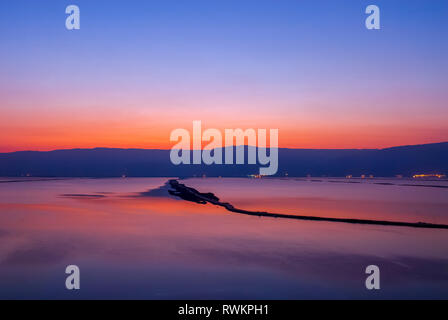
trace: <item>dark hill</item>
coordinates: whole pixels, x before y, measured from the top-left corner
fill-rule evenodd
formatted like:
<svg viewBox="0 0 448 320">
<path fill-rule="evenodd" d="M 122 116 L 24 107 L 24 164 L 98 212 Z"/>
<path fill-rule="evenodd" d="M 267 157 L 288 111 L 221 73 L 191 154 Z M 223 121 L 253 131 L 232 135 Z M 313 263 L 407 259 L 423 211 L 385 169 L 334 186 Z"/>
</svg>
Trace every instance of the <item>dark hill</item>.
<svg viewBox="0 0 448 320">
<path fill-rule="evenodd" d="M 115 149 L 95 148 L 97 149 L 82 149 L 60 150 L 46 152 L 26 151 L 0 154 L 0 176 L 15 176 L 66 177 L 119 177 L 123 175 L 130 177 L 175 177 L 200 176 L 204 174 L 208 176 L 242 176 L 258 173 L 259 165 L 182 165 L 176 166 L 170 163 L 169 150 Z M 356 176 L 363 174 L 385 177 L 398 175 L 409 176 L 418 173 L 448 173 L 448 142 L 422 145 L 397 147 L 385 149 L 366 149 L 326 150 L 304 149 L 279 149 L 279 168 L 277 175 L 284 176 L 286 172 L 291 176 L 345 176 L 349 174 Z"/>
</svg>

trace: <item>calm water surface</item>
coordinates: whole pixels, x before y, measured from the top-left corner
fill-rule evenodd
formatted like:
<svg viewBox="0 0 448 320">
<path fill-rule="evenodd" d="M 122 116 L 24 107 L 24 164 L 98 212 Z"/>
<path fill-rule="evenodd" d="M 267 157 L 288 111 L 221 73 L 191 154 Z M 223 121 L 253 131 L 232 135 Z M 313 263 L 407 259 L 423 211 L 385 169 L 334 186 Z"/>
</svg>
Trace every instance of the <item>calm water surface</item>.
<svg viewBox="0 0 448 320">
<path fill-rule="evenodd" d="M 229 299 L 379 298 L 448 298 L 448 230 L 440 230 L 358 225 L 254 217 L 229 212 L 220 207 L 192 203 L 170 197 L 163 186 L 168 178 L 104 179 L 68 179 L 40 181 L 7 182 L 16 179 L 2 178 L 0 182 L 0 298 L 68 298 Z M 187 179 L 182 182 L 203 192 L 210 192 L 239 208 L 293 214 L 392 220 L 397 221 L 448 223 L 448 189 L 445 181 L 311 179 L 208 179 Z M 65 267 L 71 264 L 79 265 L 81 272 L 81 291 L 65 290 Z M 379 265 L 381 272 L 381 291 L 365 290 L 365 267 L 371 264 Z"/>
</svg>

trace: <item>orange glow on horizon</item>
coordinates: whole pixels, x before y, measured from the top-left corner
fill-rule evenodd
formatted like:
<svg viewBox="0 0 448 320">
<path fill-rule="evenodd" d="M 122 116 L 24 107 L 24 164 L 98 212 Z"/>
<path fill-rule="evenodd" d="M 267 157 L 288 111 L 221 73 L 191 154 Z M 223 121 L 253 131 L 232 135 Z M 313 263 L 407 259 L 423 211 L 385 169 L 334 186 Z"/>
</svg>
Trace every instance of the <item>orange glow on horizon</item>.
<svg viewBox="0 0 448 320">
<path fill-rule="evenodd" d="M 0 152 L 31 151 L 47 151 L 65 149 L 115 148 L 132 149 L 171 149 L 176 143 L 169 140 L 170 131 L 166 129 L 161 129 L 150 134 L 130 129 L 129 131 L 122 129 L 101 132 L 87 131 L 80 135 L 72 131 L 56 133 L 49 129 L 43 129 L 37 134 L 32 130 L 28 133 L 21 136 L 12 137 L 7 140 L 0 141 Z M 374 132 L 340 132 L 336 133 L 326 132 L 321 133 L 312 131 L 306 132 L 288 131 L 279 129 L 279 148 L 325 149 L 378 149 L 396 146 L 443 142 L 448 141 L 448 139 L 433 140 L 429 137 L 396 133 L 396 135 L 383 138 L 376 136 Z M 203 142 L 203 148 L 209 143 Z"/>
<path fill-rule="evenodd" d="M 177 143 L 169 141 L 171 130 L 179 128 L 187 129 L 192 137 L 192 121 L 202 118 L 202 132 L 211 128 L 216 128 L 224 135 L 224 129 L 268 129 L 268 141 L 269 139 L 269 129 L 279 129 L 279 148 L 331 149 L 369 149 L 440 142 L 448 141 L 448 129 L 445 124 L 435 123 L 431 127 L 412 123 L 389 123 L 378 121 L 366 124 L 355 121 L 347 122 L 330 121 L 309 117 L 300 119 L 285 117 L 270 118 L 266 115 L 244 116 L 237 118 L 225 112 L 203 113 L 196 110 L 179 112 L 152 111 L 151 115 L 143 113 L 131 113 L 113 108 L 108 113 L 104 109 L 82 110 L 72 115 L 56 111 L 40 113 L 34 111 L 22 114 L 17 110 L 9 110 L 9 118 L 0 118 L 1 137 L 0 142 L 0 152 L 29 151 L 48 151 L 62 149 L 89 148 L 130 148 L 153 149 L 170 149 Z M 209 144 L 204 142 L 203 146 Z"/>
</svg>

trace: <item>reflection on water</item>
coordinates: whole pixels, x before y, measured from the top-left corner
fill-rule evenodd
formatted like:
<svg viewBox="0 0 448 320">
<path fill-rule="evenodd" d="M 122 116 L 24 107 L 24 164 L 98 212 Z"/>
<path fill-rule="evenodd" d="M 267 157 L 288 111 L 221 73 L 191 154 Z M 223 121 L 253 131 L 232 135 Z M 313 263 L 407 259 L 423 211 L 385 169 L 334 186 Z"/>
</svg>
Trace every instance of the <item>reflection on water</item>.
<svg viewBox="0 0 448 320">
<path fill-rule="evenodd" d="M 142 298 L 165 299 L 265 298 L 272 299 L 330 298 L 448 298 L 448 231 L 360 225 L 325 222 L 297 221 L 247 216 L 229 212 L 220 207 L 190 203 L 169 196 L 163 186 L 168 179 L 156 178 L 134 179 L 74 179 L 28 182 L 0 183 L 0 298 Z M 333 179 L 314 181 L 299 179 L 260 179 L 189 179 L 183 182 L 203 192 L 211 192 L 240 208 L 295 214 L 448 223 L 448 189 L 444 188 L 393 185 L 395 180 L 355 183 L 335 183 Z M 372 292 L 365 289 L 365 266 L 377 264 L 381 270 L 381 290 Z M 81 291 L 65 290 L 65 267 L 71 263 L 81 268 Z"/>
</svg>

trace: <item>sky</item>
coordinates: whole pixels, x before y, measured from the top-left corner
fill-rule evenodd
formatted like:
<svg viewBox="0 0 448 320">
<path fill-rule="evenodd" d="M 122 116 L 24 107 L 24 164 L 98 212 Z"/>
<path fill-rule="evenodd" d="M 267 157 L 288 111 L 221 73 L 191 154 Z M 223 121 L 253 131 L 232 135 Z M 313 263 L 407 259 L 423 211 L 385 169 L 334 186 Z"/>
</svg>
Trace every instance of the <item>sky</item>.
<svg viewBox="0 0 448 320">
<path fill-rule="evenodd" d="M 310 148 L 381 148 L 393 146 L 448 141 L 448 1 L 444 0 L 327 0 L 302 1 L 298 0 L 130 0 L 126 1 L 84 0 L 6 0 L 0 2 L 0 152 L 103 147 L 170 149 L 175 143 L 169 140 L 170 132 L 178 127 L 192 131 L 192 121 L 201 119 L 203 128 L 279 129 L 279 147 Z M 381 30 L 367 30 L 365 9 L 370 3 L 380 7 Z M 72 4 L 80 6 L 81 30 L 67 30 L 65 8 Z"/>
</svg>

